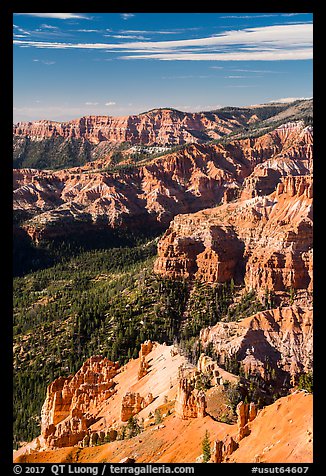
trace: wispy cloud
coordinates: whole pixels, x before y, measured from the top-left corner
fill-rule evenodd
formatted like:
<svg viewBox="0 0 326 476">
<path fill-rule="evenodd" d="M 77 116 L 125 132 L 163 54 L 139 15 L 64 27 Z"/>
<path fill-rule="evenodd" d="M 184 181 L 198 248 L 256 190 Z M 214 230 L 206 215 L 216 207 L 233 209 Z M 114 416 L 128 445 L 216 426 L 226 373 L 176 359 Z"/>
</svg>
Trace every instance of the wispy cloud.
<svg viewBox="0 0 326 476">
<path fill-rule="evenodd" d="M 288 14 L 274 13 L 266 13 L 268 14 L 264 14 L 236 15 L 225 15 L 220 17 L 220 18 L 227 19 L 249 19 L 266 18 L 280 16 L 291 16 L 302 15 L 305 13 L 292 13 Z"/>
<path fill-rule="evenodd" d="M 129 13 L 122 13 L 121 16 L 123 20 L 127 20 L 135 16 L 135 14 Z"/>
<path fill-rule="evenodd" d="M 312 24 L 283 25 L 277 25 L 236 30 L 230 30 L 218 35 L 208 37 L 165 41 L 128 41 L 116 44 L 108 43 L 66 43 L 24 40 L 14 40 L 14 44 L 21 46 L 32 46 L 38 48 L 66 49 L 70 48 L 81 49 L 104 49 L 109 52 L 122 51 L 121 59 L 154 59 L 166 61 L 177 60 L 186 60 L 229 61 L 260 60 L 264 61 L 287 60 L 302 60 L 311 59 L 313 54 L 312 41 Z"/>
<path fill-rule="evenodd" d="M 227 75 L 229 76 L 224 76 L 224 78 L 229 79 L 239 79 L 252 78 L 252 76 L 240 75 Z M 256 75 L 255 78 L 257 77 Z"/>
<path fill-rule="evenodd" d="M 259 52 L 238 52 L 209 54 L 209 53 L 198 54 L 180 53 L 172 53 L 166 54 L 167 53 L 139 55 L 121 56 L 120 59 L 130 60 L 131 59 L 156 59 L 164 61 L 183 61 L 187 60 L 196 61 L 269 61 L 296 60 L 303 60 L 312 59 L 312 49 L 304 48 L 306 49 L 288 50 L 280 51 L 276 49 L 268 51 L 266 50 Z"/>
<path fill-rule="evenodd" d="M 171 76 L 162 76 L 162 79 L 166 80 L 166 79 L 170 80 L 174 80 L 181 79 L 181 80 L 188 79 L 206 79 L 212 77 L 208 75 L 173 75 Z"/>
<path fill-rule="evenodd" d="M 105 103 L 105 106 L 111 106 L 116 105 L 116 102 L 112 101 L 109 101 Z"/>
<path fill-rule="evenodd" d="M 17 15 L 21 15 L 37 17 L 44 18 L 63 19 L 61 20 L 74 19 L 92 19 L 83 14 L 73 13 L 14 13 Z"/>
<path fill-rule="evenodd" d="M 56 26 L 54 26 L 46 24 L 42 24 L 41 27 L 41 28 L 46 29 L 55 30 L 59 28 Z"/>
<path fill-rule="evenodd" d="M 120 39 L 132 39 L 145 40 L 149 39 L 149 38 L 139 35 L 118 35 L 110 34 L 106 34 L 103 36 L 108 37 Z"/>
<path fill-rule="evenodd" d="M 99 33 L 103 30 L 93 29 L 78 29 L 74 30 L 68 30 L 71 31 L 77 32 L 88 33 Z"/>
<path fill-rule="evenodd" d="M 51 65 L 56 64 L 56 61 L 49 60 L 45 60 L 33 59 L 33 62 L 37 62 L 41 63 L 45 65 Z"/>
<path fill-rule="evenodd" d="M 230 84 L 225 86 L 227 88 L 255 88 L 259 86 L 260 85 L 254 84 L 246 85 L 240 84 L 242 85 L 237 84 L 237 85 L 234 84 Z"/>
<path fill-rule="evenodd" d="M 17 25 L 14 24 L 13 27 L 14 28 L 20 33 L 26 36 L 29 36 L 30 34 L 31 33 Z"/>
<path fill-rule="evenodd" d="M 278 74 L 283 73 L 280 71 L 269 70 L 265 70 L 247 69 L 237 69 L 235 68 L 231 70 L 237 72 L 239 72 L 258 73 L 259 74 Z M 215 67 L 210 67 L 213 68 Z"/>
<path fill-rule="evenodd" d="M 100 104 L 97 102 L 85 102 L 85 105 L 90 106 L 94 106 Z"/>
<path fill-rule="evenodd" d="M 154 34 L 167 35 L 171 35 L 183 33 L 189 31 L 195 31 L 200 30 L 200 27 L 191 27 L 189 28 L 182 28 L 166 30 L 122 30 L 118 31 L 121 33 L 132 34 Z"/>
</svg>

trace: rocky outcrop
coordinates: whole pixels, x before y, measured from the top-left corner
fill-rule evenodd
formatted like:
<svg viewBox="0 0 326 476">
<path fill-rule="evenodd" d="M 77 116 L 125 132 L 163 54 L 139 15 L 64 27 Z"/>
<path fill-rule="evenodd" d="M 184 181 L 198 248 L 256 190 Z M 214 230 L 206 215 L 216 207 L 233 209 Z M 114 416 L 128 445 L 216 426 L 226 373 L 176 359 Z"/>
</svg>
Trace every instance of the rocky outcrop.
<svg viewBox="0 0 326 476">
<path fill-rule="evenodd" d="M 216 208 L 204 210 L 190 215 L 179 215 L 171 222 L 170 226 L 158 244 L 158 257 L 153 268 L 156 273 L 172 278 L 185 278 L 196 279 L 210 283 L 221 283 L 233 279 L 244 282 L 248 288 L 263 294 L 266 290 L 277 291 L 286 291 L 290 289 L 312 289 L 311 258 L 313 240 L 312 225 L 312 176 L 290 176 L 283 178 L 272 195 L 226 204 Z"/>
<path fill-rule="evenodd" d="M 122 459 L 118 462 L 121 463 L 128 463 L 126 464 L 134 463 L 136 462 L 134 458 L 130 457 L 126 457 Z"/>
<path fill-rule="evenodd" d="M 236 438 L 237 442 L 238 442 L 250 434 L 250 429 L 248 424 L 256 418 L 257 414 L 257 407 L 252 401 L 249 405 L 241 401 L 237 406 L 236 412 L 238 417 L 237 420 L 238 430 L 238 434 Z"/>
<path fill-rule="evenodd" d="M 220 463 L 225 461 L 238 447 L 239 446 L 237 442 L 232 437 L 228 435 L 222 441 L 220 440 L 215 440 L 213 446 L 212 454 L 210 462 L 213 463 Z"/>
<path fill-rule="evenodd" d="M 153 427 L 146 428 L 142 434 L 135 438 L 128 439 L 92 448 L 70 448 L 47 451 L 37 451 L 26 448 L 16 452 L 14 458 L 16 464 L 27 463 L 37 463 L 42 464 L 46 461 L 57 463 L 101 463 L 104 459 L 113 463 L 117 463 L 127 456 L 135 458 L 136 462 L 145 463 L 150 462 L 159 464 L 174 463 L 179 464 L 196 462 L 202 462 L 202 457 L 197 458 L 202 450 L 202 441 L 207 429 L 212 442 L 216 440 L 216 447 L 222 447 L 225 439 L 225 456 L 223 463 L 270 463 L 303 464 L 313 462 L 313 396 L 305 392 L 295 392 L 288 396 L 278 399 L 272 404 L 261 410 L 253 421 L 249 423 L 251 432 L 238 443 L 238 448 L 227 456 L 231 448 L 235 446 L 235 436 L 237 432 L 237 425 L 228 425 L 212 420 L 208 416 L 202 419 L 176 420 L 173 414 L 164 419 L 164 427 L 153 431 Z M 212 447 L 212 458 L 217 453 L 214 449 L 215 443 Z"/>
<path fill-rule="evenodd" d="M 87 360 L 76 374 L 67 378 L 59 377 L 48 387 L 46 399 L 42 408 L 41 415 L 41 434 L 44 440 L 44 445 L 48 447 L 56 447 L 73 446 L 84 438 L 87 433 L 87 429 L 95 420 L 94 414 L 99 406 L 114 394 L 114 386 L 113 377 L 117 375 L 119 365 L 99 356 L 94 356 Z"/>
<path fill-rule="evenodd" d="M 138 378 L 139 380 L 146 375 L 147 375 L 149 369 L 149 365 L 144 356 L 140 357 L 140 358 L 138 374 Z"/>
<path fill-rule="evenodd" d="M 277 128 L 272 134 L 278 137 L 281 142 L 285 144 L 279 152 L 265 161 L 257 165 L 250 176 L 245 179 L 242 185 L 241 201 L 259 196 L 271 194 L 275 189 L 281 178 L 289 175 L 294 176 L 309 175 L 312 173 L 313 147 L 313 130 L 311 126 L 302 128 L 296 123 L 287 123 Z"/>
<path fill-rule="evenodd" d="M 66 122 L 58 122 L 45 120 L 30 122 L 22 122 L 13 126 L 13 133 L 18 136 L 25 136 L 39 141 L 46 138 L 53 138 L 57 137 L 81 139 L 87 140 L 92 144 L 97 144 L 104 141 L 115 143 L 129 142 L 133 144 L 144 144 L 149 145 L 157 144 L 164 145 L 168 144 L 177 145 L 192 142 L 196 143 L 211 139 L 216 139 L 242 125 L 251 117 L 249 112 L 249 116 L 224 118 L 216 112 L 204 113 L 188 113 L 166 108 L 149 111 L 138 115 L 117 117 L 107 116 L 85 116 L 78 119 Z"/>
<path fill-rule="evenodd" d="M 146 225 L 153 227 L 165 227 L 175 215 L 195 212 L 201 209 L 214 207 L 222 202 L 229 203 L 241 194 L 246 198 L 259 196 L 266 192 L 274 191 L 281 177 L 290 173 L 304 175 L 310 172 L 312 162 L 308 139 L 302 138 L 303 124 L 297 123 L 295 138 L 302 148 L 300 153 L 294 147 L 295 139 L 280 135 L 277 130 L 255 139 L 244 139 L 225 144 L 191 144 L 180 150 L 152 160 L 143 165 L 114 172 L 105 171 L 106 163 L 95 161 L 83 166 L 56 172 L 27 169 L 15 169 L 14 174 L 14 209 L 16 213 L 26 213 L 33 217 L 23 223 L 24 228 L 34 241 L 38 241 L 89 230 L 123 227 L 142 228 Z M 226 249 L 222 253 L 207 244 L 207 252 L 199 258 L 203 271 L 209 260 L 215 261 L 216 279 L 227 279 L 236 266 L 237 254 L 233 260 L 227 245 L 230 239 L 234 241 L 233 248 L 237 246 L 237 238 L 225 223 L 225 229 L 216 229 L 211 239 L 220 241 L 222 248 L 226 243 Z M 269 163 L 266 173 L 273 176 L 267 187 L 252 185 L 259 174 L 257 167 Z M 291 169 L 279 155 L 287 151 L 287 161 L 294 164 Z M 195 253 L 199 254 L 205 250 L 199 247 Z M 272 168 L 277 164 L 277 172 Z M 184 256 L 185 266 L 188 257 Z M 202 278 L 207 279 L 204 271 Z"/>
<path fill-rule="evenodd" d="M 149 364 L 146 360 L 146 356 L 151 352 L 153 347 L 153 343 L 149 340 L 141 344 L 141 348 L 139 354 L 139 362 L 138 379 L 140 379 L 146 375 L 147 375 L 149 368 Z"/>
<path fill-rule="evenodd" d="M 139 358 L 145 357 L 151 352 L 153 348 L 153 344 L 150 340 L 146 340 L 145 342 L 141 344 L 141 346 L 139 354 Z"/>
<path fill-rule="evenodd" d="M 313 317 L 312 308 L 302 308 L 295 306 L 267 310 L 236 322 L 220 322 L 210 328 L 203 329 L 200 334 L 200 339 L 204 348 L 211 342 L 219 363 L 222 367 L 228 358 L 236 358 L 246 374 L 258 372 L 264 378 L 268 379 L 268 366 L 274 368 L 277 375 L 295 379 L 301 372 L 308 372 L 312 370 L 313 352 L 313 333 L 312 329 Z"/>
<path fill-rule="evenodd" d="M 132 417 L 139 413 L 142 409 L 149 405 L 153 400 L 153 396 L 150 392 L 146 397 L 139 396 L 141 394 L 132 392 L 127 392 L 122 400 L 121 409 L 121 415 L 120 417 L 122 422 L 128 421 L 130 417 Z"/>
<path fill-rule="evenodd" d="M 213 463 L 220 463 L 225 462 L 225 461 L 238 447 L 239 446 L 237 442 L 232 437 L 228 435 L 222 440 L 215 440 L 213 445 L 212 454 L 210 462 Z"/>
<path fill-rule="evenodd" d="M 97 431 L 99 432 L 87 430 L 89 431 L 81 441 L 79 441 L 79 447 L 83 448 L 91 446 L 97 446 L 97 445 L 115 441 L 117 438 L 117 434 L 118 434 L 117 430 L 113 429 L 109 429 L 105 431 Z"/>
<path fill-rule="evenodd" d="M 249 424 L 256 418 L 257 414 L 257 408 L 254 403 L 246 404 L 241 401 L 237 406 L 236 412 L 238 417 L 237 420 L 237 434 L 234 436 L 227 435 L 223 440 L 215 440 L 213 446 L 211 458 L 210 463 L 218 463 L 227 462 L 232 454 L 238 449 L 240 441 L 244 438 L 250 435 L 251 430 Z"/>
<path fill-rule="evenodd" d="M 202 374 L 207 374 L 211 376 L 211 386 L 222 385 L 226 382 L 236 383 L 239 380 L 237 376 L 219 367 L 217 363 L 208 356 L 202 353 L 199 358 L 197 363 L 197 367 L 198 371 Z"/>
<path fill-rule="evenodd" d="M 207 407 L 205 392 L 196 388 L 196 383 L 199 373 L 193 370 L 189 371 L 188 369 L 181 367 L 179 370 L 179 375 L 177 392 L 175 404 L 175 412 L 176 416 L 182 419 L 197 418 L 203 418 L 206 414 L 206 405 Z"/>
</svg>

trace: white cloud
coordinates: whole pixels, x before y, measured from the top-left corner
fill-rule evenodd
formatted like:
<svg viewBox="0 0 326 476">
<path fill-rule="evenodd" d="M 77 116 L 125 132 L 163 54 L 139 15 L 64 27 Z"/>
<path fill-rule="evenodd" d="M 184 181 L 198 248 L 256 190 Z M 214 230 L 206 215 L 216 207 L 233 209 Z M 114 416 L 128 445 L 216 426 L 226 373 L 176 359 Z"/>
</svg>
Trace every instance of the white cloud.
<svg viewBox="0 0 326 476">
<path fill-rule="evenodd" d="M 94 106 L 100 104 L 97 102 L 85 102 L 85 105 L 90 106 Z"/>
<path fill-rule="evenodd" d="M 54 61 L 49 60 L 45 60 L 33 59 L 33 62 L 39 62 L 45 65 L 52 65 L 57 63 Z"/>
<path fill-rule="evenodd" d="M 110 101 L 106 103 L 105 102 L 105 106 L 111 106 L 116 105 L 116 102 Z"/>
<path fill-rule="evenodd" d="M 14 40 L 14 44 L 21 46 L 32 46 L 38 48 L 71 49 L 104 49 L 110 52 L 122 51 L 121 59 L 143 59 L 174 60 L 184 60 L 233 61 L 256 60 L 270 61 L 281 60 L 299 60 L 312 59 L 313 50 L 312 45 L 312 38 L 313 26 L 309 23 L 304 24 L 286 25 L 277 25 L 227 31 L 221 34 L 209 37 L 167 41 L 128 41 L 116 44 L 108 43 L 66 43 L 24 40 Z"/>
<path fill-rule="evenodd" d="M 165 61 L 182 60 L 203 61 L 201 60 L 210 61 L 265 61 L 288 60 L 303 60 L 312 59 L 313 52 L 311 48 L 304 48 L 306 49 L 288 50 L 263 50 L 259 52 L 242 52 L 220 53 L 215 53 L 209 54 L 205 53 L 199 54 L 188 53 L 148 54 L 143 55 L 121 56 L 120 59 L 130 60 L 131 59 L 156 59 Z"/>
<path fill-rule="evenodd" d="M 49 29 L 51 30 L 56 29 L 54 30 L 58 29 L 58 27 L 46 24 L 42 24 L 41 27 L 41 28 L 45 29 Z"/>
<path fill-rule="evenodd" d="M 17 15 L 22 15 L 38 17 L 42 18 L 46 18 L 63 19 L 63 20 L 70 19 L 77 19 L 75 18 L 82 19 L 91 19 L 83 14 L 69 13 L 14 13 Z"/>
<path fill-rule="evenodd" d="M 185 28 L 166 30 L 121 30 L 118 32 L 122 33 L 131 34 L 152 34 L 171 35 L 183 33 L 187 31 L 195 31 L 201 29 L 198 27 L 192 27 L 190 28 Z"/>
<path fill-rule="evenodd" d="M 27 31 L 19 26 L 14 24 L 13 27 L 17 29 L 19 32 L 20 33 L 24 34 L 25 36 L 28 35 L 29 37 L 30 33 L 30 32 Z M 16 36 L 18 36 L 17 34 Z"/>
<path fill-rule="evenodd" d="M 69 30 L 71 31 L 80 32 L 91 33 L 100 32 L 103 30 L 91 29 L 79 29 L 75 30 Z"/>
<path fill-rule="evenodd" d="M 134 14 L 130 13 L 125 13 L 121 14 L 121 16 L 123 20 L 127 20 L 135 16 Z"/>
<path fill-rule="evenodd" d="M 113 35 L 106 34 L 103 36 L 108 37 L 110 37 L 120 39 L 134 39 L 143 40 L 150 39 L 143 36 L 137 35 Z"/>
<path fill-rule="evenodd" d="M 273 74 L 277 73 L 278 74 L 283 73 L 279 71 L 267 70 L 261 70 L 243 69 L 232 69 L 232 71 L 239 72 L 257 73 L 264 74 Z M 214 68 L 213 66 L 212 68 Z"/>
<path fill-rule="evenodd" d="M 230 76 L 226 76 L 223 78 L 230 79 L 239 79 L 248 78 L 248 76 L 238 75 L 228 75 Z"/>
</svg>

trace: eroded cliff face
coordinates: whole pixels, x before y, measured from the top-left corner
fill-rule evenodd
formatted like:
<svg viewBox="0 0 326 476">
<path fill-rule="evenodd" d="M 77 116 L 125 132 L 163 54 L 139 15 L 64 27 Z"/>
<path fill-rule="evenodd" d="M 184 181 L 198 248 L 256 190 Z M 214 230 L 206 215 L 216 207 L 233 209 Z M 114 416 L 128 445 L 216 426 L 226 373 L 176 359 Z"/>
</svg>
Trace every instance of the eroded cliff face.
<svg viewBox="0 0 326 476">
<path fill-rule="evenodd" d="M 127 392 L 123 398 L 121 408 L 121 415 L 120 417 L 122 422 L 126 422 L 132 417 L 138 414 L 141 410 L 149 405 L 153 400 L 153 396 L 150 392 L 145 398 L 138 393 L 131 392 Z"/>
<path fill-rule="evenodd" d="M 179 366 L 185 363 L 185 358 L 176 352 L 172 352 L 172 346 L 160 345 L 147 340 L 141 346 L 139 359 L 133 359 L 124 366 L 120 368 L 118 364 L 100 356 L 93 356 L 87 360 L 76 374 L 65 378 L 61 376 L 48 386 L 47 393 L 41 412 L 41 435 L 30 443 L 19 450 L 18 454 L 74 446 L 84 447 L 115 440 L 118 434 L 118 430 L 133 416 L 139 418 L 139 423 L 143 417 L 147 425 L 152 421 L 149 416 L 154 414 L 155 409 L 163 407 L 167 398 L 171 408 L 177 392 Z M 146 374 L 139 380 L 139 367 L 143 358 L 147 358 L 151 364 Z"/>
<path fill-rule="evenodd" d="M 312 211 L 312 176 L 290 176 L 282 178 L 273 194 L 247 200 L 234 202 L 192 214 L 178 215 L 171 223 L 169 228 L 158 244 L 158 256 L 154 268 L 156 273 L 172 278 L 189 278 L 211 283 L 222 283 L 233 279 L 243 281 L 248 288 L 256 290 L 260 294 L 268 291 L 305 290 L 312 290 L 312 242 L 313 234 Z"/>
<path fill-rule="evenodd" d="M 166 108 L 154 110 L 138 115 L 116 117 L 108 116 L 87 116 L 67 122 L 58 122 L 45 120 L 30 122 L 22 122 L 14 125 L 13 131 L 15 135 L 29 137 L 35 140 L 56 137 L 84 139 L 95 145 L 105 140 L 114 143 L 130 142 L 132 144 L 159 144 L 163 145 L 170 144 L 177 145 L 191 142 L 195 143 L 217 138 L 246 123 L 251 118 L 244 115 L 236 118 L 224 119 L 216 113 L 187 113 Z"/>
<path fill-rule="evenodd" d="M 88 359 L 77 373 L 73 376 L 66 378 L 59 377 L 48 387 L 46 399 L 42 408 L 41 417 L 41 435 L 44 441 L 44 446 L 49 447 L 61 447 L 73 445 L 82 440 L 87 433 L 88 428 L 95 420 L 95 415 L 102 403 L 112 396 L 115 392 L 113 379 L 117 374 L 119 365 L 99 356 L 95 356 Z"/>
<path fill-rule="evenodd" d="M 219 322 L 214 326 L 202 330 L 200 334 L 200 340 L 204 349 L 211 342 L 219 363 L 223 366 L 226 360 L 232 357 L 238 361 L 246 374 L 253 374 L 257 372 L 266 380 L 269 366 L 273 368 L 284 378 L 287 373 L 289 382 L 295 384 L 300 373 L 312 371 L 313 359 L 313 313 L 312 308 L 304 308 L 295 306 L 284 307 L 263 311 L 237 322 Z"/>
<path fill-rule="evenodd" d="M 184 149 L 153 160 L 145 165 L 133 168 L 130 172 L 120 172 L 112 173 L 100 171 L 96 162 L 86 166 L 56 172 L 27 169 L 18 169 L 14 171 L 14 210 L 21 212 L 27 212 L 34 217 L 24 223 L 24 227 L 30 236 L 36 241 L 46 238 L 52 238 L 93 227 L 111 228 L 122 227 L 167 226 L 173 217 L 180 213 L 190 213 L 233 200 L 242 194 L 242 198 L 257 197 L 274 190 L 282 177 L 291 171 L 295 175 L 307 175 L 312 167 L 311 132 L 300 123 L 294 123 L 286 133 L 280 128 L 259 138 L 236 141 L 224 146 L 220 144 L 205 144 L 189 145 Z M 222 263 L 219 268 L 217 279 L 226 279 L 233 271 L 234 264 L 228 264 L 218 256 L 211 252 L 211 256 L 204 259 Z M 221 241 L 223 235 L 229 239 L 228 232 L 221 229 L 217 232 Z M 265 173 L 267 179 L 262 186 L 261 179 Z"/>
</svg>

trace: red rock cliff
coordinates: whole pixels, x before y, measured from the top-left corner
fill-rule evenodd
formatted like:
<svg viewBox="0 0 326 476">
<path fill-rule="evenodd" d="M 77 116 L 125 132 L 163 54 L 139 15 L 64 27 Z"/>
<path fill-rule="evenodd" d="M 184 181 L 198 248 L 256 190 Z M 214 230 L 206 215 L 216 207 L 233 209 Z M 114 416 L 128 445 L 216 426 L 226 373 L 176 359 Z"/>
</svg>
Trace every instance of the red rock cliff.
<svg viewBox="0 0 326 476">
<path fill-rule="evenodd" d="M 42 408 L 41 417 L 41 433 L 44 440 L 44 446 L 51 447 L 61 447 L 74 445 L 83 439 L 87 433 L 87 429 L 95 420 L 94 415 L 101 404 L 113 395 L 114 391 L 114 383 L 112 379 L 117 374 L 118 364 L 112 362 L 105 358 L 94 356 L 87 360 L 76 374 L 67 378 L 59 377 L 48 387 L 46 399 Z"/>
<path fill-rule="evenodd" d="M 243 278 L 247 287 L 262 293 L 266 290 L 281 291 L 291 289 L 312 289 L 311 261 L 312 257 L 312 176 L 297 176 L 283 178 L 275 192 L 268 196 L 239 201 L 187 215 L 178 215 L 171 223 L 169 228 L 158 244 L 158 256 L 154 268 L 156 273 L 173 278 L 184 277 L 212 283 L 228 281 L 232 278 L 239 278 L 240 270 L 244 269 Z"/>
<path fill-rule="evenodd" d="M 68 233 L 79 227 L 127 227 L 167 225 L 177 213 L 190 213 L 235 199 L 242 192 L 242 198 L 257 197 L 274 191 L 281 177 L 291 172 L 295 175 L 308 175 L 311 168 L 311 152 L 310 135 L 304 132 L 303 124 L 298 123 L 291 134 L 283 134 L 278 130 L 258 138 L 235 141 L 227 145 L 202 144 L 190 145 L 181 150 L 153 160 L 128 172 L 111 173 L 99 171 L 94 164 L 56 172 L 21 169 L 14 171 L 14 210 L 27 212 L 34 217 L 23 225 L 33 239 L 52 238 Z M 231 273 L 235 263 L 227 256 L 216 255 L 211 251 L 211 255 L 206 254 L 202 256 L 203 261 L 212 260 L 219 264 L 217 273 L 222 279 Z M 229 238 L 229 231 L 220 229 L 215 231 L 223 242 L 223 236 Z"/>
<path fill-rule="evenodd" d="M 218 138 L 223 134 L 230 132 L 236 127 L 242 124 L 242 120 L 228 120 L 220 118 L 217 113 L 189 113 L 168 109 L 158 109 L 137 115 L 116 117 L 108 116 L 87 116 L 65 122 L 58 122 L 45 120 L 30 122 L 22 122 L 14 125 L 13 131 L 15 135 L 26 136 L 36 140 L 61 136 L 65 138 L 82 138 L 94 144 L 104 141 L 109 141 L 113 143 L 129 142 L 133 144 L 170 144 L 174 145 L 192 142 L 196 143 L 205 140 Z"/>
</svg>

